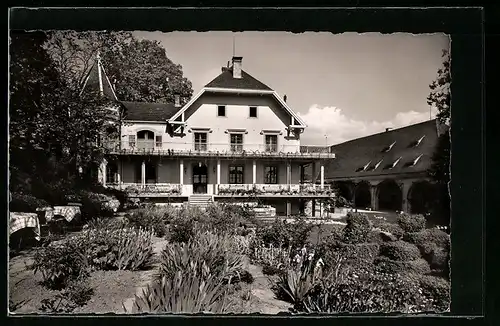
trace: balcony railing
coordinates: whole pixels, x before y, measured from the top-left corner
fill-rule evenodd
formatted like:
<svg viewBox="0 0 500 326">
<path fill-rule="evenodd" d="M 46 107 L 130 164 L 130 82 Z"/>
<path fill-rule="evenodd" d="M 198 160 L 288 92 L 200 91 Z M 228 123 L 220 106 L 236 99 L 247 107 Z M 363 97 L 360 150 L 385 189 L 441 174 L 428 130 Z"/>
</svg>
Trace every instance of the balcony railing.
<svg viewBox="0 0 500 326">
<path fill-rule="evenodd" d="M 190 156 L 205 156 L 272 157 L 305 158 L 321 158 L 330 159 L 335 158 L 335 154 L 330 152 L 330 148 L 323 146 L 302 146 L 298 144 L 293 145 L 257 144 L 246 143 L 242 144 L 193 142 L 164 142 L 144 141 L 138 140 L 132 143 L 128 141 L 109 141 L 105 142 L 105 146 L 113 153 L 118 154 L 142 154 L 165 155 Z"/>
</svg>

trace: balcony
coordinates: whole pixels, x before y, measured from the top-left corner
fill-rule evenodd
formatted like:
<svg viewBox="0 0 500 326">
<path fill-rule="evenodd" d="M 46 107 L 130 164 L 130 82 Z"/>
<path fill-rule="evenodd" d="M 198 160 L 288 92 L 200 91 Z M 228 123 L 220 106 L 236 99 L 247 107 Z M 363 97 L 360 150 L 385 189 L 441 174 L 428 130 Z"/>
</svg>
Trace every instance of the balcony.
<svg viewBox="0 0 500 326">
<path fill-rule="evenodd" d="M 193 142 L 157 142 L 149 140 L 145 141 L 138 140 L 133 142 L 127 141 L 111 141 L 105 142 L 105 146 L 109 149 L 112 154 L 137 155 L 155 155 L 185 157 L 218 157 L 241 158 L 273 158 L 304 159 L 331 159 L 335 158 L 335 154 L 330 152 L 330 148 L 323 146 L 302 146 L 298 144 L 294 145 L 258 144 L 242 144 Z"/>
<path fill-rule="evenodd" d="M 315 184 L 226 184 L 220 184 L 218 185 L 211 185 L 207 194 L 219 197 L 274 197 L 279 198 L 281 197 L 322 198 L 335 196 L 329 185 L 322 186 Z M 108 187 L 123 190 L 133 197 L 185 197 L 193 194 L 193 189 L 192 184 L 173 184 L 165 183 L 147 184 L 143 185 L 139 183 L 124 183 L 120 184 L 107 184 Z"/>
</svg>

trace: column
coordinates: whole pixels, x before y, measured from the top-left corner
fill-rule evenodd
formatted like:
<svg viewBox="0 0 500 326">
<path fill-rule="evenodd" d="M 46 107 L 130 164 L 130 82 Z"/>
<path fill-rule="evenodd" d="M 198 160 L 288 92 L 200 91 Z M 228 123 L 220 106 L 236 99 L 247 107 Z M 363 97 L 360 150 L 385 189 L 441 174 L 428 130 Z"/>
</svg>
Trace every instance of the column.
<svg viewBox="0 0 500 326">
<path fill-rule="evenodd" d="M 402 193 L 402 210 L 407 213 L 409 213 L 410 209 L 410 206 L 408 202 L 408 193 L 411 186 L 411 183 L 405 181 L 401 183 L 400 186 Z"/>
<path fill-rule="evenodd" d="M 370 187 L 371 205 L 372 210 L 378 210 L 378 206 L 377 189 L 377 185 L 371 185 Z"/>
<path fill-rule="evenodd" d="M 146 172 L 145 162 L 143 159 L 141 166 L 141 185 L 144 189 L 146 182 L 146 174 L 145 176 Z"/>
<path fill-rule="evenodd" d="M 184 183 L 184 164 L 182 159 L 180 160 L 179 169 L 179 182 L 182 186 Z"/>
<path fill-rule="evenodd" d="M 256 160 L 253 160 L 252 178 L 252 182 L 255 186 L 256 182 L 257 184 L 256 179 Z"/>
<path fill-rule="evenodd" d="M 286 169 L 286 179 L 288 187 L 289 191 L 290 190 L 291 178 L 291 164 L 292 163 L 288 162 L 286 164 L 287 171 Z M 286 205 L 286 215 L 289 216 L 291 215 L 291 204 L 290 200 L 287 200 Z"/>
<path fill-rule="evenodd" d="M 321 164 L 320 169 L 320 187 L 322 191 L 324 188 L 324 166 L 325 165 Z"/>
<path fill-rule="evenodd" d="M 221 168 L 220 159 L 217 160 L 216 177 L 216 189 L 215 193 L 217 194 L 219 193 L 220 177 L 220 172 Z"/>
</svg>

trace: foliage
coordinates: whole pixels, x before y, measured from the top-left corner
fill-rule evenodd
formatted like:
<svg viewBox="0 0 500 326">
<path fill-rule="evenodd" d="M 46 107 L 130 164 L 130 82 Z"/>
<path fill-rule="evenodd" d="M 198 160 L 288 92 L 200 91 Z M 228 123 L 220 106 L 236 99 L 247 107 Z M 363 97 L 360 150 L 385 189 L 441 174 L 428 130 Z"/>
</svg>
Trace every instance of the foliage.
<svg viewBox="0 0 500 326">
<path fill-rule="evenodd" d="M 91 298 L 95 290 L 89 287 L 85 280 L 75 280 L 70 283 L 67 288 L 53 297 L 44 299 L 42 300 L 40 310 L 44 312 L 53 313 L 68 313 L 72 312 L 76 308 L 80 306 L 84 306 Z"/>
<path fill-rule="evenodd" d="M 346 207 L 351 207 L 352 205 L 353 204 L 344 197 L 340 196 L 339 196 L 335 198 L 335 207 L 339 208 Z"/>
<path fill-rule="evenodd" d="M 449 248 L 450 244 L 450 235 L 443 231 L 436 228 L 432 228 L 430 229 L 426 229 L 419 232 L 405 234 L 403 240 L 416 244 L 417 246 L 421 246 L 427 243 L 432 243 L 436 244 L 439 248 Z"/>
<path fill-rule="evenodd" d="M 279 218 L 276 218 L 272 225 L 258 227 L 256 232 L 257 236 L 256 241 L 262 243 L 267 246 L 271 244 L 274 246 L 282 247 L 282 246 L 286 247 L 291 246 L 294 248 L 301 248 L 306 242 L 312 229 L 314 226 L 301 217 L 295 217 L 295 220 L 291 223 L 288 222 Z"/>
<path fill-rule="evenodd" d="M 131 313 L 197 313 L 202 312 L 221 313 L 225 312 L 228 307 L 225 298 L 225 293 L 222 282 L 211 274 L 203 276 L 197 273 L 184 273 L 181 271 L 177 271 L 172 278 L 164 276 L 160 280 L 156 280 L 152 285 L 148 285 L 141 295 L 135 297 Z"/>
<path fill-rule="evenodd" d="M 152 228 L 156 236 L 161 237 L 165 236 L 168 230 L 168 226 L 170 222 L 177 214 L 176 209 L 170 206 L 163 207 L 159 207 L 151 205 L 134 210 L 129 214 L 127 215 L 127 219 L 130 224 L 135 227 Z"/>
<path fill-rule="evenodd" d="M 169 240 L 172 242 L 183 243 L 190 241 L 194 236 L 196 231 L 197 223 L 194 217 L 190 218 L 187 216 L 183 216 L 181 213 L 172 220 L 169 232 Z"/>
<path fill-rule="evenodd" d="M 9 212 L 30 212 L 35 213 L 37 208 L 40 208 L 48 206 L 47 202 L 41 199 L 35 197 L 29 194 L 14 192 L 12 195 L 12 199 L 9 204 Z"/>
<path fill-rule="evenodd" d="M 439 192 L 437 201 L 432 209 L 432 219 L 441 224 L 448 224 L 450 215 L 450 202 L 449 189 L 448 185 L 450 181 L 450 162 L 451 140 L 449 130 L 447 130 L 439 135 L 437 145 L 432 156 L 432 162 L 428 172 L 429 176 L 437 183 Z M 448 51 L 443 51 L 443 67 L 438 70 L 438 76 L 430 85 L 431 90 L 427 100 L 428 104 L 436 108 L 438 112 L 437 119 L 440 125 L 451 126 L 451 120 L 450 103 L 451 97 L 450 93 L 451 77 L 451 59 Z"/>
<path fill-rule="evenodd" d="M 419 232 L 425 229 L 426 221 L 425 217 L 421 215 L 411 215 L 406 213 L 402 213 L 404 214 L 399 215 L 397 221 L 398 224 L 404 232 L 412 233 L 413 232 Z"/>
<path fill-rule="evenodd" d="M 82 204 L 81 210 L 82 216 L 82 221 L 88 221 L 100 217 L 111 217 L 118 208 L 120 203 L 116 197 L 100 193 L 90 192 L 92 191 L 81 190 L 77 195 L 71 196 L 67 196 L 67 201 L 73 201 L 78 202 Z"/>
<path fill-rule="evenodd" d="M 29 267 L 36 273 L 40 272 L 42 276 L 43 282 L 48 288 L 58 289 L 66 287 L 71 281 L 84 278 L 89 275 L 90 265 L 87 257 L 86 248 L 78 238 L 72 237 L 61 243 L 52 243 L 45 247 L 38 248 L 35 252 L 33 259 L 33 264 Z"/>
<path fill-rule="evenodd" d="M 159 275 L 172 278 L 178 271 L 186 271 L 192 269 L 201 276 L 205 276 L 209 272 L 215 277 L 219 279 L 229 280 L 238 276 L 243 267 L 243 256 L 238 245 L 233 236 L 225 236 L 217 235 L 207 232 L 199 233 L 187 242 L 179 243 L 168 243 L 161 253 L 160 256 Z"/>
<path fill-rule="evenodd" d="M 87 230 L 82 237 L 82 241 L 86 244 L 90 261 L 95 268 L 103 270 L 115 269 L 122 270 L 137 270 L 146 266 L 150 261 L 153 254 L 152 241 L 153 231 L 149 229 L 121 227 L 112 229 L 99 229 L 99 228 Z"/>
<path fill-rule="evenodd" d="M 420 258 L 420 252 L 418 248 L 413 244 L 407 242 L 401 241 L 397 241 L 395 242 L 391 242 L 383 243 L 380 248 L 380 255 L 397 261 L 409 261 Z"/>
<path fill-rule="evenodd" d="M 365 214 L 350 212 L 347 215 L 347 223 L 343 231 L 343 241 L 347 243 L 361 243 L 366 242 L 369 234 L 372 229 L 372 224 L 368 217 Z"/>
<path fill-rule="evenodd" d="M 422 290 L 422 294 L 427 298 L 432 301 L 433 305 L 437 311 L 445 311 L 449 309 L 451 300 L 450 291 L 451 287 L 449 281 L 443 278 L 429 275 L 423 275 L 419 280 L 420 286 Z"/>
<path fill-rule="evenodd" d="M 417 275 L 422 275 L 429 274 L 431 271 L 429 264 L 426 260 L 420 258 L 413 260 L 405 261 L 401 261 L 393 260 L 386 257 L 382 256 L 375 259 L 376 270 L 385 273 L 394 274 Z"/>
<path fill-rule="evenodd" d="M 290 266 L 291 246 L 286 247 L 288 248 L 280 247 L 276 247 L 271 244 L 270 243 L 267 247 L 263 244 L 259 245 L 254 245 L 251 252 L 251 258 L 256 262 L 263 266 L 263 273 L 267 275 L 272 275 L 277 274 L 285 270 Z"/>
<path fill-rule="evenodd" d="M 325 279 L 317 285 L 309 292 L 301 303 L 295 305 L 295 309 L 302 312 L 315 313 L 340 313 L 344 312 L 355 313 L 366 313 L 375 312 L 379 313 L 398 312 L 410 312 L 425 311 L 429 309 L 430 303 L 421 293 L 417 282 L 412 279 L 405 276 L 372 273 L 368 274 L 353 274 L 335 282 Z"/>
<path fill-rule="evenodd" d="M 404 234 L 405 231 L 397 224 L 390 223 L 386 222 L 382 223 L 380 223 L 377 227 L 382 231 L 387 232 L 391 234 L 398 240 L 402 238 Z"/>
</svg>

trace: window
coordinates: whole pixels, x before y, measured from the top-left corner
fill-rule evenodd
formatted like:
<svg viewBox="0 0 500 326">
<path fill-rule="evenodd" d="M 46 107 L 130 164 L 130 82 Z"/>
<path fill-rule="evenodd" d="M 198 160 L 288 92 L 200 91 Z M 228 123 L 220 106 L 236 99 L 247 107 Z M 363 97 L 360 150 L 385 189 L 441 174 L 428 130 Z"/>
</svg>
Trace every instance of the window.
<svg viewBox="0 0 500 326">
<path fill-rule="evenodd" d="M 131 147 L 135 147 L 136 143 L 136 136 L 134 135 L 129 135 L 129 146 Z"/>
<path fill-rule="evenodd" d="M 257 107 L 255 107 L 251 106 L 250 108 L 249 106 L 249 116 L 253 118 L 257 118 Z"/>
<path fill-rule="evenodd" d="M 229 183 L 232 184 L 243 184 L 244 176 L 244 167 L 242 166 L 229 166 Z"/>
<path fill-rule="evenodd" d="M 161 135 L 157 135 L 156 138 L 156 147 L 157 147 L 161 148 L 162 146 L 162 137 Z"/>
<path fill-rule="evenodd" d="M 243 134 L 231 134 L 230 137 L 230 150 L 233 152 L 239 152 L 243 151 Z"/>
<path fill-rule="evenodd" d="M 265 138 L 265 151 L 268 152 L 277 152 L 277 139 L 278 139 L 277 135 L 266 135 Z"/>
<path fill-rule="evenodd" d="M 265 169 L 265 183 L 268 184 L 277 184 L 278 179 L 277 177 L 278 173 L 277 168 L 276 166 L 266 166 Z"/>
<path fill-rule="evenodd" d="M 217 111 L 217 116 L 221 117 L 225 117 L 226 115 L 226 106 L 220 105 L 219 104 Z"/>
<path fill-rule="evenodd" d="M 207 133 L 196 132 L 198 133 L 194 133 L 195 145 L 195 150 L 200 151 L 206 151 L 207 149 Z"/>
</svg>

